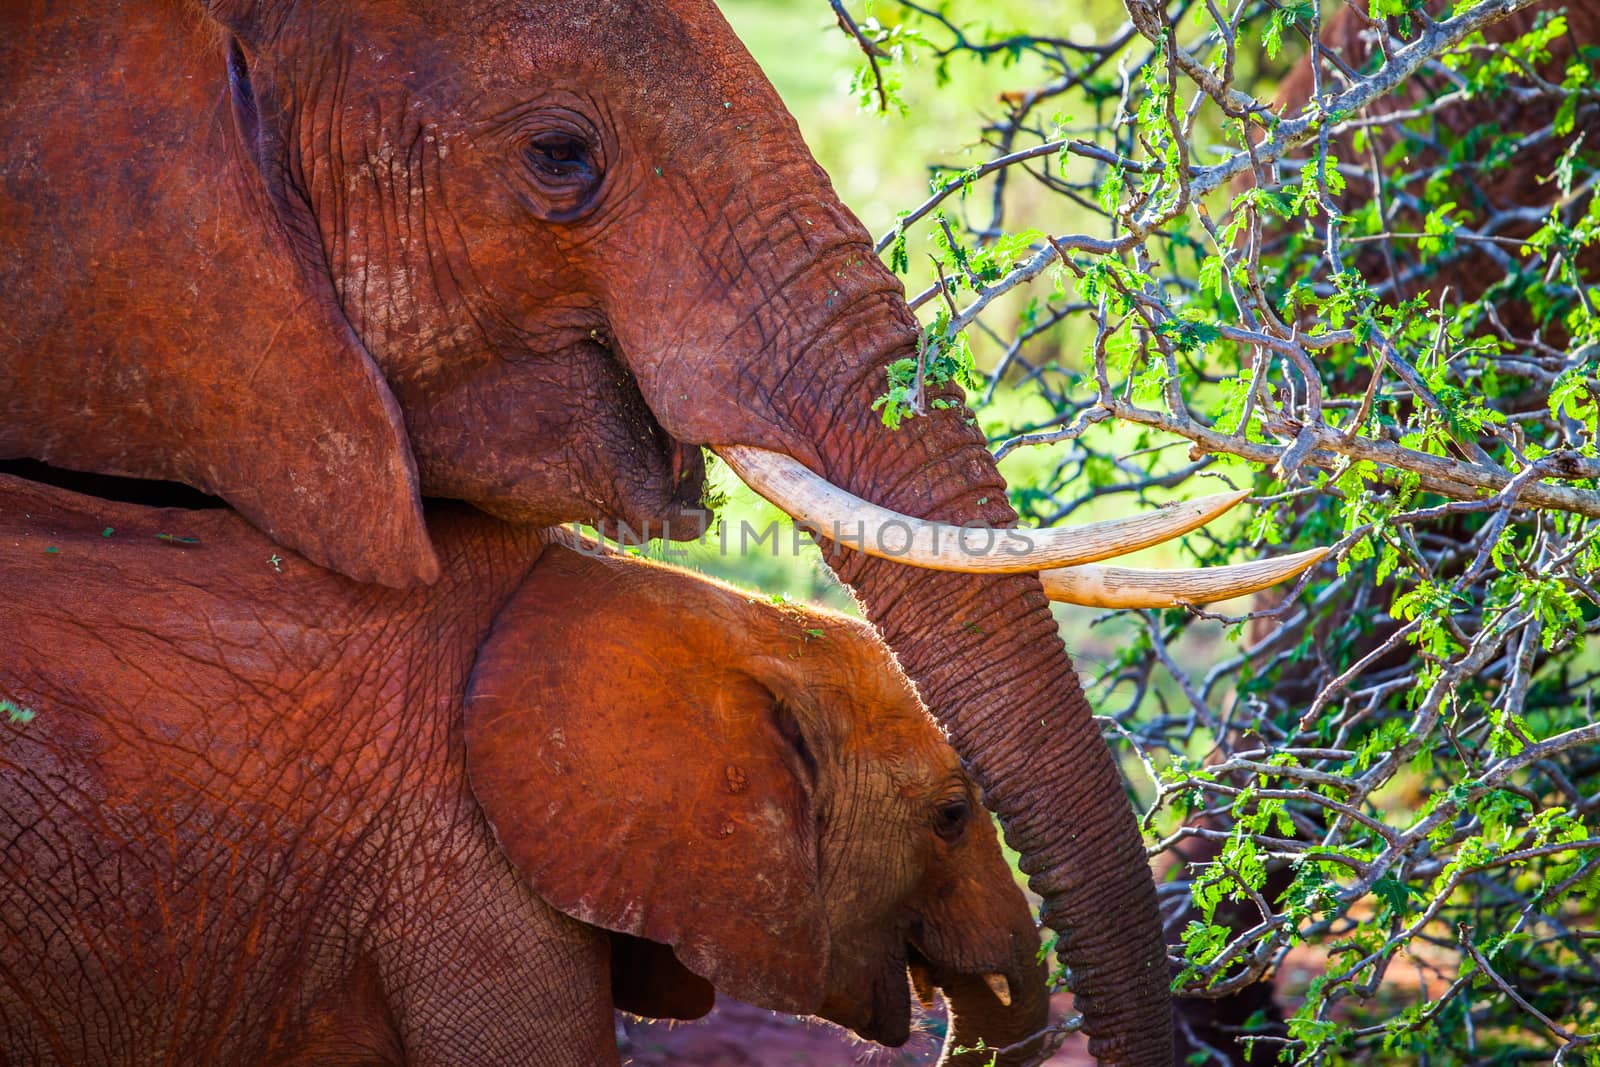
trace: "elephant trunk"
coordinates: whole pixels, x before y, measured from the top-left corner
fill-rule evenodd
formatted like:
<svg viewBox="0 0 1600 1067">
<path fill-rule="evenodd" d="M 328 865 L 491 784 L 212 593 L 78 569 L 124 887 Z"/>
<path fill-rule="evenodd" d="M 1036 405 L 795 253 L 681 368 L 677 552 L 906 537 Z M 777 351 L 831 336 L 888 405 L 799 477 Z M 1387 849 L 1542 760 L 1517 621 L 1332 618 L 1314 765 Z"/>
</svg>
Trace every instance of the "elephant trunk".
<svg viewBox="0 0 1600 1067">
<path fill-rule="evenodd" d="M 1105 1063 L 1148 1065 L 1171 1063 L 1166 946 L 1158 923 L 1155 893 L 1142 841 L 1115 762 L 1100 736 L 1038 579 L 1032 575 L 990 576 L 923 571 L 829 545 L 828 562 L 852 588 L 983 790 L 1043 905 L 1042 921 L 1062 934 L 1058 949 L 1068 965 L 1094 1053 Z M 865 432 L 878 439 L 862 460 L 836 461 L 828 476 L 859 495 L 903 512 L 950 522 L 1007 524 L 1014 520 L 1002 482 L 979 435 L 954 411 L 926 415 L 929 424 L 896 436 Z"/>
<path fill-rule="evenodd" d="M 951 1017 L 951 1025 L 939 1063 L 943 1067 L 1020 1067 L 1037 1061 L 1049 1015 L 1049 1005 L 1038 964 L 1031 961 L 1021 969 L 1029 980 L 1021 984 L 1011 980 L 999 992 L 987 979 L 968 975 L 951 978 L 941 986 Z M 1002 1003 L 1002 994 L 1011 1002 Z"/>
<path fill-rule="evenodd" d="M 1166 1066 L 1172 1059 L 1166 947 L 1143 843 L 1115 761 L 1102 740 L 1037 576 L 953 573 L 912 567 L 825 541 L 827 562 L 852 589 L 979 784 L 1043 903 L 1042 920 L 1062 935 L 1057 950 L 1068 966 L 1092 1050 L 1104 1063 Z M 879 292 L 857 302 L 785 375 L 785 380 L 832 384 L 770 391 L 787 409 L 768 413 L 794 435 L 776 445 L 843 489 L 908 516 L 996 528 L 1015 525 L 1004 482 L 982 437 L 956 396 L 934 396 L 927 412 L 889 430 L 872 404 L 887 389 L 886 366 L 914 355 L 914 323 L 899 294 Z"/>
</svg>

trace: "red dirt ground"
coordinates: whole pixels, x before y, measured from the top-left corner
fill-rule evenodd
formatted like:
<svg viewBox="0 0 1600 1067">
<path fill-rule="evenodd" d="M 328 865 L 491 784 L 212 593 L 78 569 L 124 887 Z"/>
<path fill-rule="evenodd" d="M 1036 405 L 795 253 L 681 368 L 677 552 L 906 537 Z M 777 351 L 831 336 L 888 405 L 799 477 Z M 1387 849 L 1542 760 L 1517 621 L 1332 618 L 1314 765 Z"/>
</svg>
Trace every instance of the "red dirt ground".
<svg viewBox="0 0 1600 1067">
<path fill-rule="evenodd" d="M 719 998 L 717 1006 L 706 1018 L 685 1024 L 626 1019 L 619 1025 L 619 1039 L 626 1032 L 622 1060 L 632 1067 L 905 1067 L 936 1063 L 945 1025 L 939 1013 L 917 1014 L 910 1041 L 898 1050 L 863 1042 L 839 1027 L 763 1010 L 726 998 Z M 1073 1037 L 1048 1063 L 1052 1067 L 1093 1067 L 1080 1038 Z M 1071 1000 L 1062 996 L 1052 1010 L 1053 1018 L 1069 1013 Z"/>
</svg>

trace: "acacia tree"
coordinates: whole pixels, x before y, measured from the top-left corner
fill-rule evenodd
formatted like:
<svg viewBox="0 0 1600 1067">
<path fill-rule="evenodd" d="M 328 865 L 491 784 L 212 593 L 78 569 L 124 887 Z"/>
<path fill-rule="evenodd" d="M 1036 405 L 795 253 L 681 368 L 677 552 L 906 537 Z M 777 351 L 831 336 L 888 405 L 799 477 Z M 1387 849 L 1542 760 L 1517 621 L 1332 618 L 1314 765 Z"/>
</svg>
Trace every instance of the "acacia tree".
<svg viewBox="0 0 1600 1067">
<path fill-rule="evenodd" d="M 1253 1055 L 1253 1063 L 1600 1061 L 1600 726 L 1595 711 L 1600 621 L 1600 382 L 1600 13 L 1530 0 L 1357 0 L 1356 6 L 1306 0 L 1128 0 L 1123 27 L 1089 42 L 1046 11 L 1007 23 L 981 0 L 831 2 L 840 26 L 864 52 L 854 85 L 866 110 L 916 114 L 907 72 L 931 68 L 948 93 L 979 71 L 1009 64 L 1023 82 L 973 116 L 974 157 L 929 160 L 930 189 L 878 243 L 925 318 L 922 351 L 892 369 L 881 404 L 887 422 L 917 417 L 930 381 L 965 384 L 1000 456 L 1047 447 L 1050 458 L 1012 471 L 1014 505 L 1042 526 L 1115 501 L 1153 500 L 1198 477 L 1221 477 L 1255 488 L 1251 521 L 1187 539 L 1191 564 L 1332 544 L 1334 553 L 1290 591 L 1228 614 L 1191 608 L 1122 613 L 1126 639 L 1087 681 L 1142 812 L 1152 857 L 1167 856 L 1175 992 L 1219 1003 L 1275 978 L 1276 1005 L 1223 1032 L 1187 1030 L 1193 1063 Z M 1316 977 L 1297 984 L 1282 975 L 1291 958 Z"/>
</svg>

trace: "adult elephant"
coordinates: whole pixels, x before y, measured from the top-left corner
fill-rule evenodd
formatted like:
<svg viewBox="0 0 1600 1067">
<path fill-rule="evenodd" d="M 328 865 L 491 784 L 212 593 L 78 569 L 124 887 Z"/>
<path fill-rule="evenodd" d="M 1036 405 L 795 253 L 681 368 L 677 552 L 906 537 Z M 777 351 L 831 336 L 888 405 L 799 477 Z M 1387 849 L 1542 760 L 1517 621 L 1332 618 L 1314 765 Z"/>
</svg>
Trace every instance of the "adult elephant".
<svg viewBox="0 0 1600 1067">
<path fill-rule="evenodd" d="M 1020 1066 L 1049 1017 L 1038 932 L 971 781 L 873 632 L 859 621 L 782 605 L 658 564 L 584 555 L 455 503 L 431 509 L 444 574 L 426 589 L 394 590 L 354 582 L 289 556 L 269 565 L 274 545 L 230 511 L 182 512 L 118 504 L 0 476 L 10 510 L 1 513 L 0 698 L 38 710 L 33 721 L 0 726 L 0 1064 L 270 1064 L 276 1067 L 601 1067 L 618 1064 L 614 1009 L 677 1019 L 705 1014 L 717 990 L 775 1009 L 823 1016 L 889 1045 L 908 1039 L 912 985 L 927 1000 L 941 990 L 955 1019 L 941 1064 Z"/>
<path fill-rule="evenodd" d="M 420 514 L 421 494 L 462 499 L 500 516 L 540 525 L 579 519 L 698 523 L 704 445 L 750 461 L 752 448 L 789 457 L 837 487 L 902 514 L 964 524 L 1011 525 L 1004 483 L 965 409 L 941 406 L 891 433 L 873 410 L 889 362 L 914 355 L 918 325 L 860 223 L 841 205 L 769 84 L 709 1 L 579 2 L 37 1 L 0 10 L 0 283 L 11 313 L 0 338 L 0 457 L 29 457 L 66 468 L 181 481 L 221 497 L 280 543 L 346 575 L 397 587 L 434 581 L 440 567 Z M 1166 1064 L 1170 1056 L 1166 954 L 1144 847 L 1036 577 L 917 570 L 833 545 L 829 554 L 972 769 L 1044 901 L 1043 919 L 1058 931 L 1095 1053 L 1108 1063 Z"/>
</svg>

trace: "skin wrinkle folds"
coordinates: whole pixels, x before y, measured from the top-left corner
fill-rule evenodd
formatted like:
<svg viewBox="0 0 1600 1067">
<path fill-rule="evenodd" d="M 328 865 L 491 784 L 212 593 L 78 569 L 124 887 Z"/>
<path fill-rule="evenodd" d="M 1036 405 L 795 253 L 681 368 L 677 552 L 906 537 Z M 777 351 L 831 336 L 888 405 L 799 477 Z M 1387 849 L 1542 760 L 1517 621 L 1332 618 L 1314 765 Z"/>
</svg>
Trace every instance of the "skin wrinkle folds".
<svg viewBox="0 0 1600 1067">
<path fill-rule="evenodd" d="M 914 351 L 915 327 L 898 280 L 870 255 L 871 237 L 839 202 L 768 82 L 710 3 L 701 0 L 336 3 L 119 6 L 61 0 L 0 17 L 0 69 L 12 91 L 0 98 L 0 210 L 21 209 L 24 222 L 0 230 L 0 285 L 19 309 L 0 345 L 0 457 L 27 456 L 65 467 L 174 479 L 221 497 L 274 540 L 261 558 L 287 548 L 359 581 L 406 589 L 438 581 L 442 564 L 423 517 L 422 496 L 457 498 L 506 518 L 542 525 L 596 519 L 686 530 L 699 516 L 699 446 L 742 444 L 793 454 L 862 497 L 956 522 L 1009 520 L 984 442 L 951 411 L 890 434 L 872 408 L 887 364 Z M 1131 903 L 1106 936 L 1116 950 L 1069 960 L 1096 1004 L 1125 1004 L 1133 1025 L 1113 1026 L 1089 1010 L 1088 1030 L 1114 1037 L 1122 1061 L 1149 1059 L 1165 1001 L 1144 978 L 1165 959 L 1154 912 L 1136 892 L 1149 873 L 1129 846 L 1113 861 L 1056 847 L 1089 826 L 1118 825 L 1122 847 L 1138 836 L 1035 580 L 908 575 L 833 555 L 1019 841 L 1032 850 L 1052 914 L 1092 923 L 1103 888 L 1071 872 L 1098 871 Z M 548 106 L 595 128 L 579 167 L 552 176 L 529 159 Z M 988 634 L 923 628 L 884 613 L 936 602 L 918 621 L 972 620 Z M 991 683 L 985 663 L 1013 640 L 1022 643 L 1002 686 Z M 480 124 L 518 110 L 539 119 L 498 140 Z M 1037 758 L 1038 730 L 1072 750 L 1060 759 Z M 59 283 L 14 264 L 63 264 Z M 1009 609 L 1022 610 L 1005 642 L 994 627 Z M 38 165 L 12 179 L 23 152 Z"/>
<path fill-rule="evenodd" d="M 288 557 L 279 572 L 259 564 L 270 544 L 228 512 L 160 512 L 85 498 L 0 476 L 0 488 L 36 519 L 0 515 L 0 567 L 35 551 L 40 520 L 63 550 L 48 572 L 19 566 L 23 584 L 0 607 L 0 639 L 55 649 L 57 665 L 16 677 L 0 664 L 0 687 L 38 699 L 40 719 L 0 733 L 0 838 L 15 842 L 0 864 L 0 1048 L 43 1062 L 328 1062 L 338 1049 L 366 1049 L 371 1062 L 614 1063 L 608 937 L 553 908 L 605 912 L 630 887 L 608 926 L 655 923 L 672 901 L 693 897 L 697 923 L 754 910 L 745 895 L 814 898 L 825 967 L 795 969 L 785 981 L 825 978 L 810 1007 L 878 1037 L 904 1038 L 906 938 L 939 922 L 951 925 L 948 959 L 934 955 L 933 980 L 958 984 L 964 971 L 1003 973 L 1024 1002 L 987 1031 L 997 1043 L 1018 1040 L 1042 1025 L 1045 1002 L 1031 919 L 989 832 L 949 845 L 934 837 L 931 809 L 965 780 L 957 759 L 861 623 L 769 603 L 665 567 L 544 548 L 535 535 L 457 507 L 434 516 L 445 572 L 439 587 L 401 592 L 362 587 Z M 764 941 L 684 929 L 684 959 L 727 975 L 735 993 L 761 1001 L 765 951 L 788 952 L 792 933 L 777 910 L 762 917 Z M 700 835 L 733 826 L 720 842 L 752 850 L 756 865 L 728 880 L 720 851 L 687 873 L 704 888 L 685 894 L 686 873 L 629 853 L 628 838 L 659 839 L 662 812 L 687 812 Z M 705 739 L 668 764 L 624 767 L 613 792 L 592 768 L 652 753 L 705 715 Z M 704 803 L 666 806 L 644 794 L 707 750 Z M 653 700 L 662 707 L 600 728 L 629 739 L 615 752 L 591 750 L 599 719 Z M 556 818 L 533 841 L 559 844 L 556 868 L 529 860 L 522 835 L 539 818 Z M 525 778 L 542 745 L 561 748 L 563 773 Z M 150 533 L 182 522 L 199 540 L 179 554 Z M 813 818 L 818 827 L 796 874 L 786 839 Z M 542 791 L 512 812 L 501 789 L 526 779 Z M 150 685 L 131 692 L 121 684 L 127 662 L 139 662 Z M 649 653 L 629 662 L 617 649 L 643 632 Z M 603 823 L 585 824 L 596 798 L 610 796 Z M 615 694 L 594 687 L 621 663 Z M 540 642 L 530 626 L 566 633 Z M 950 884 L 989 888 L 951 897 Z"/>
</svg>

